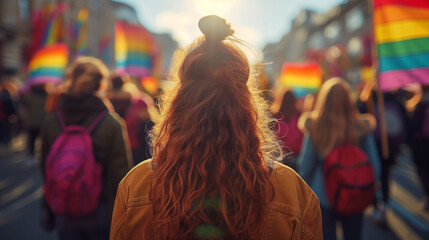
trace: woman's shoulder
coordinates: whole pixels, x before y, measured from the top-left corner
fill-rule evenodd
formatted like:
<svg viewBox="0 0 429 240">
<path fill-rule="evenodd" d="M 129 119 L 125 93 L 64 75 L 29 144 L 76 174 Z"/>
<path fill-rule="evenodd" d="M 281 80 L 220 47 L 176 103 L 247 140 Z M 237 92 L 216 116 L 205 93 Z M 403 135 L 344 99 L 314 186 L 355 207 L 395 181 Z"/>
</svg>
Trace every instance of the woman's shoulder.
<svg viewBox="0 0 429 240">
<path fill-rule="evenodd" d="M 376 125 L 376 121 L 373 115 L 368 113 L 364 113 L 366 114 L 358 114 L 356 118 L 357 121 L 359 126 L 363 127 L 364 132 L 367 133 L 371 132 L 375 129 Z M 315 117 L 315 113 L 313 112 L 305 112 L 303 113 L 302 113 L 298 121 L 298 126 L 301 131 L 305 133 L 308 133 L 314 121 Z"/>
<path fill-rule="evenodd" d="M 134 199 L 138 199 L 147 198 L 149 194 L 150 183 L 152 174 L 153 173 L 152 166 L 152 161 L 153 160 L 149 159 L 144 161 L 132 168 L 122 180 L 120 183 L 120 187 L 128 197 L 130 200 Z"/>
<path fill-rule="evenodd" d="M 298 120 L 298 128 L 304 133 L 308 133 L 315 118 L 315 113 L 313 112 L 303 112 L 300 116 Z"/>
<path fill-rule="evenodd" d="M 298 214 L 302 214 L 310 207 L 316 203 L 318 204 L 318 198 L 312 190 L 302 178 L 292 169 L 280 163 L 276 162 L 270 177 L 272 183 L 274 187 L 275 192 L 275 196 L 273 200 L 272 204 L 282 206 L 287 209 L 287 208 L 292 209 Z"/>
<path fill-rule="evenodd" d="M 372 130 L 374 130 L 376 126 L 376 121 L 373 115 L 368 113 L 364 113 L 366 114 L 359 114 L 357 118 L 358 122 L 359 121 L 367 127 Z"/>
<path fill-rule="evenodd" d="M 376 127 L 376 121 L 373 115 L 371 114 L 365 113 L 367 114 L 358 114 L 357 118 L 358 124 L 358 128 L 360 135 L 364 136 L 374 131 Z"/>
<path fill-rule="evenodd" d="M 105 125 L 100 128 L 114 130 L 119 130 L 125 127 L 126 125 L 125 121 L 115 112 L 109 111 L 100 123 L 100 125 Z M 100 113 L 98 114 L 103 114 L 101 113 Z"/>
</svg>

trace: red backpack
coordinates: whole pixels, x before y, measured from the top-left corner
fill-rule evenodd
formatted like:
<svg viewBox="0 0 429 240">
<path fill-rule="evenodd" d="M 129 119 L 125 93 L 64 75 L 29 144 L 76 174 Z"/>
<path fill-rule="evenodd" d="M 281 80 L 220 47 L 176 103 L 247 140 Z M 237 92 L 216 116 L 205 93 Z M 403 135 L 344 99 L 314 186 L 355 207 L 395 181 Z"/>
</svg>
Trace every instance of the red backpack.
<svg viewBox="0 0 429 240">
<path fill-rule="evenodd" d="M 375 193 L 375 178 L 373 166 L 366 154 L 358 147 L 349 143 L 344 144 L 335 148 L 326 156 L 323 168 L 323 173 L 326 195 L 333 209 L 341 215 L 348 216 L 360 213 L 364 211 L 366 207 L 372 203 Z"/>
<path fill-rule="evenodd" d="M 90 133 L 108 112 L 103 112 L 98 115 L 88 128 L 78 125 L 72 125 L 66 126 L 61 112 L 57 111 L 57 116 L 63 131 L 56 139 L 51 148 L 46 160 L 44 191 L 47 203 L 52 211 L 56 214 L 66 216 L 76 217 L 88 215 L 97 208 L 102 186 L 102 167 L 95 159 L 93 149 L 92 141 Z"/>
</svg>

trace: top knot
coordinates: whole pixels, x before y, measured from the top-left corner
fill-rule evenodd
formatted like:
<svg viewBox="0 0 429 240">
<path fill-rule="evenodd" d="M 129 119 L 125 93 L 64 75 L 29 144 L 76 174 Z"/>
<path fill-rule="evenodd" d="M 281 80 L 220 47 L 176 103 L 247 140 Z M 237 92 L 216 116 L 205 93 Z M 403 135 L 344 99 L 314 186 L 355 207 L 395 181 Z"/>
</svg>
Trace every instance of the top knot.
<svg viewBox="0 0 429 240">
<path fill-rule="evenodd" d="M 230 27 L 230 25 L 226 23 L 225 19 L 223 19 L 216 15 L 210 15 L 204 17 L 200 19 L 198 24 L 199 28 L 204 35 L 205 35 L 206 41 L 212 41 L 219 42 L 223 40 L 227 37 L 232 35 L 234 32 Z"/>
</svg>

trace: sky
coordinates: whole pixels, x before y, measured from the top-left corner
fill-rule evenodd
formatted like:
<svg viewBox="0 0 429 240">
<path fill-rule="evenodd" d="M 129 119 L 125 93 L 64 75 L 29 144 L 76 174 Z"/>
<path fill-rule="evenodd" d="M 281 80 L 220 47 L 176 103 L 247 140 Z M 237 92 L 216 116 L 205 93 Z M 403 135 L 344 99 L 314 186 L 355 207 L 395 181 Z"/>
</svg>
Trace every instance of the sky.
<svg viewBox="0 0 429 240">
<path fill-rule="evenodd" d="M 116 1 L 126 3 L 135 8 L 141 23 L 152 32 L 161 33 L 171 33 L 173 37 L 181 46 L 185 46 L 201 35 L 197 25 L 199 19 L 205 15 L 214 14 L 221 16 L 230 22 L 238 37 L 258 48 L 263 48 L 267 43 L 279 41 L 284 34 L 290 29 L 291 22 L 301 9 L 307 8 L 320 12 L 325 12 L 334 6 L 344 2 L 344 0 L 114 0 Z"/>
</svg>

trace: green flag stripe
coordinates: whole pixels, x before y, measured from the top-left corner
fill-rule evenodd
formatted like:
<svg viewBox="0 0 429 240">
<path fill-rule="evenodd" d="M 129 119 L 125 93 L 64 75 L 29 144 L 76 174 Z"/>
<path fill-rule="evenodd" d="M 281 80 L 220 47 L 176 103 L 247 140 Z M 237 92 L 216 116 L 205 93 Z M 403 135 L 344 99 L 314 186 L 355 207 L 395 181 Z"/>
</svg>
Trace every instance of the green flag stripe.
<svg viewBox="0 0 429 240">
<path fill-rule="evenodd" d="M 413 39 L 401 41 L 378 44 L 377 48 L 378 52 L 378 56 L 381 58 L 388 57 L 395 57 L 406 56 L 425 53 L 429 53 L 429 38 L 416 38 L 418 39 Z"/>
</svg>

